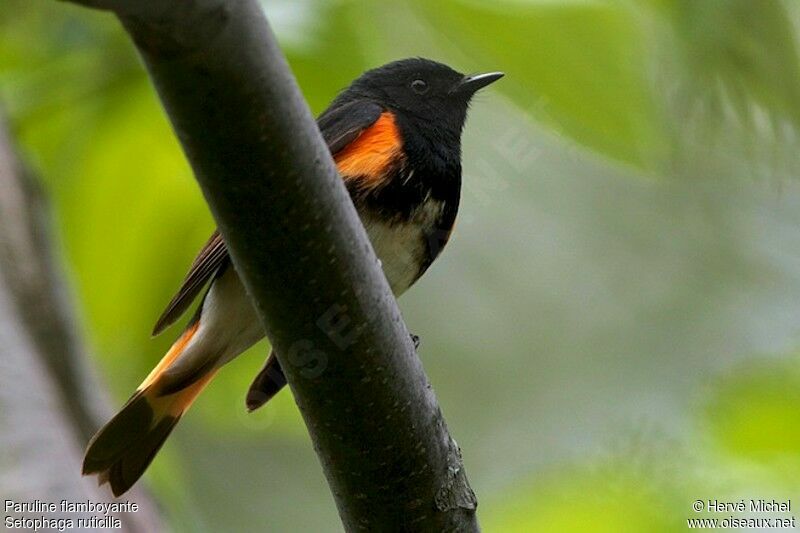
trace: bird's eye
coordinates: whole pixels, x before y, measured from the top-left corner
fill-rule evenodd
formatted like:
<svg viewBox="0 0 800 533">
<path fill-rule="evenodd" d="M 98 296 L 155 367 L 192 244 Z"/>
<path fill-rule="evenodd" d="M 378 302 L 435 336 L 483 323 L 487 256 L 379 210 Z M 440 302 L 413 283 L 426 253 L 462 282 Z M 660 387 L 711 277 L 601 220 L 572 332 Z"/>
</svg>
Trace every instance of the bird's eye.
<svg viewBox="0 0 800 533">
<path fill-rule="evenodd" d="M 428 84 L 424 80 L 419 79 L 412 81 L 411 86 L 412 90 L 418 94 L 425 94 L 428 90 Z"/>
</svg>

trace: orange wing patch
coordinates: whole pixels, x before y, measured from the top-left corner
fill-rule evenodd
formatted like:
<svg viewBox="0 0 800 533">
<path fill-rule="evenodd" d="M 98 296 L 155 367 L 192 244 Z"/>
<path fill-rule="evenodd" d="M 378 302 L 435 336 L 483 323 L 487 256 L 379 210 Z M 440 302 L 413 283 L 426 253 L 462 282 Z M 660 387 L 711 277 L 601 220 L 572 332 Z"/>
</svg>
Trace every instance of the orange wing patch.
<svg viewBox="0 0 800 533">
<path fill-rule="evenodd" d="M 373 189 L 379 187 L 388 176 L 388 168 L 395 163 L 401 154 L 402 140 L 392 112 L 384 112 L 374 124 L 368 128 L 357 138 L 334 156 L 335 161 L 339 172 L 345 180 L 358 180 L 360 188 L 367 189 Z"/>
</svg>

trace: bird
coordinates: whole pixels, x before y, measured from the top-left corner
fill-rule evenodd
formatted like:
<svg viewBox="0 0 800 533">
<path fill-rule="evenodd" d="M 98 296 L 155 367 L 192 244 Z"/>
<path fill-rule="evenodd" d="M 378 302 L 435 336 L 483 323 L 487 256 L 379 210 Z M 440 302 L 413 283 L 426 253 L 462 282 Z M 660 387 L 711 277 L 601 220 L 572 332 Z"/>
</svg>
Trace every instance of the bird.
<svg viewBox="0 0 800 533">
<path fill-rule="evenodd" d="M 364 72 L 338 95 L 316 121 L 369 238 L 392 292 L 398 298 L 422 276 L 449 240 L 458 210 L 462 182 L 461 139 L 472 95 L 505 75 L 499 71 L 467 76 L 442 63 L 424 58 L 411 58 L 395 61 Z M 155 324 L 153 335 L 157 335 L 180 318 L 206 288 L 198 308 L 179 337 L 115 416 L 92 437 L 87 446 L 82 467 L 82 475 L 97 475 L 99 484 L 108 483 L 115 497 L 124 494 L 141 477 L 179 420 L 220 369 L 266 335 L 232 263 L 220 232 L 214 231 L 191 265 L 179 289 Z M 271 351 L 265 364 L 252 383 L 246 396 L 246 408 L 251 411 L 260 407 L 281 390 L 287 383 L 277 357 Z"/>
</svg>

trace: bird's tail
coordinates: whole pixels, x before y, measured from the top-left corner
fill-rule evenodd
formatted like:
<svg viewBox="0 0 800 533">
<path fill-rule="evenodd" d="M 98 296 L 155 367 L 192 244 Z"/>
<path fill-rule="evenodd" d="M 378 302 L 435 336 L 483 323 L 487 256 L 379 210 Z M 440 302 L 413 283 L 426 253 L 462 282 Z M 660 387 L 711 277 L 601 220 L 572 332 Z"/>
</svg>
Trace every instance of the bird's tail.
<svg viewBox="0 0 800 533">
<path fill-rule="evenodd" d="M 186 349 L 199 326 L 198 320 L 184 332 L 118 413 L 91 439 L 84 457 L 83 475 L 97 474 L 100 484 L 108 482 L 114 495 L 119 496 L 128 490 L 142 475 L 183 414 L 216 373 L 216 368 L 211 368 L 190 380 L 185 380 L 180 387 L 167 386 L 164 373 L 170 366 Z"/>
</svg>

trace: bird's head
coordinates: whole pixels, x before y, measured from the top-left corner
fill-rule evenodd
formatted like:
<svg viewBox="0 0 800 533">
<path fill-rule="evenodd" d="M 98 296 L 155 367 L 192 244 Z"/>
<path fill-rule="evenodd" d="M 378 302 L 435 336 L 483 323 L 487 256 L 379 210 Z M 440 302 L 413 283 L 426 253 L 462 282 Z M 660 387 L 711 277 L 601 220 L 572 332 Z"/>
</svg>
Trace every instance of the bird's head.
<svg viewBox="0 0 800 533">
<path fill-rule="evenodd" d="M 390 109 L 419 123 L 428 122 L 460 133 L 465 121 L 469 102 L 477 91 L 503 77 L 503 73 L 495 72 L 473 75 L 464 75 L 444 64 L 424 58 L 413 58 L 396 61 L 366 72 L 353 82 L 347 91 L 351 96 L 371 99 Z"/>
</svg>

